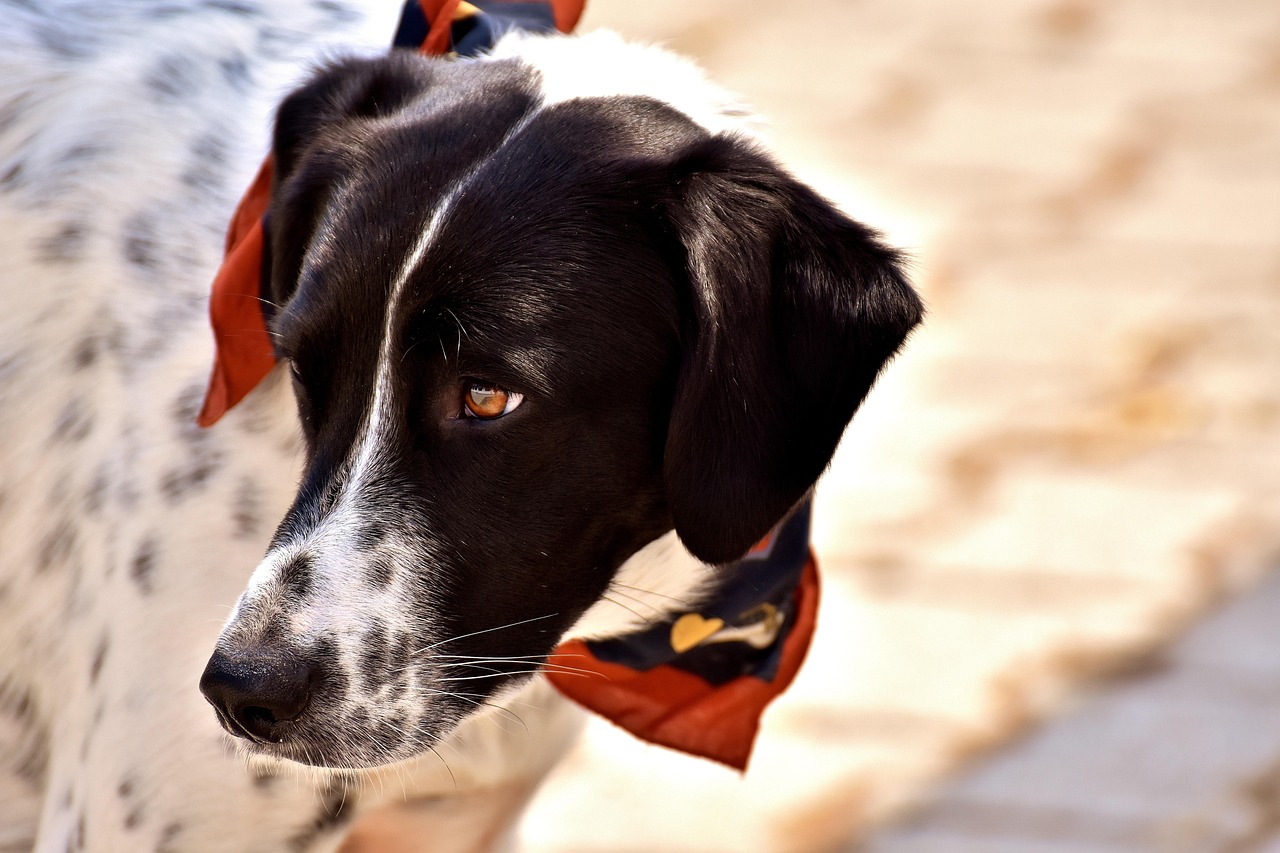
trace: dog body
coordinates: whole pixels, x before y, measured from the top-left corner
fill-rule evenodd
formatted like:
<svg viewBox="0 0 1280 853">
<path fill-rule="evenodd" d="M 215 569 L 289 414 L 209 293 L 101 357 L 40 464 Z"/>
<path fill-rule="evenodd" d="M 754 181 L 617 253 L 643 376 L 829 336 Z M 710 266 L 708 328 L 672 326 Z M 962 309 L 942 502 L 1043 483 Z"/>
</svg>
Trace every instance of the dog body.
<svg viewBox="0 0 1280 853">
<path fill-rule="evenodd" d="M 714 565 L 739 555 L 807 492 L 879 369 L 919 318 L 919 304 L 876 239 L 781 172 L 747 140 L 746 113 L 689 64 L 603 35 L 580 39 L 509 36 L 484 60 L 348 59 L 328 64 L 283 103 L 275 124 L 267 313 L 280 367 L 211 430 L 195 427 L 212 357 L 205 311 L 228 214 L 255 169 L 270 101 L 331 34 L 377 46 L 394 23 L 335 3 L 265 5 L 181 0 L 143 11 L 128 3 L 7 8 L 0 29 L 0 299 L 0 850 L 278 851 L 475 849 L 493 846 L 573 736 L 578 714 L 536 673 L 563 637 L 613 637 L 696 601 L 714 585 Z"/>
</svg>

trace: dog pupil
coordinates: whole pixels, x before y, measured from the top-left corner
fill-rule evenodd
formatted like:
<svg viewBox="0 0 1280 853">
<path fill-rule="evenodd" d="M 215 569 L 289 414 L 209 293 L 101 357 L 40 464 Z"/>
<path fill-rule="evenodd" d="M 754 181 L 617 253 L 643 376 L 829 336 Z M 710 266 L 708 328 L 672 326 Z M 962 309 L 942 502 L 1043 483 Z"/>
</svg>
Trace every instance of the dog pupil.
<svg viewBox="0 0 1280 853">
<path fill-rule="evenodd" d="M 470 386 L 467 396 L 467 408 L 475 415 L 481 417 L 494 417 L 501 414 L 505 408 L 508 396 L 506 392 L 501 389 L 476 383 Z"/>
</svg>

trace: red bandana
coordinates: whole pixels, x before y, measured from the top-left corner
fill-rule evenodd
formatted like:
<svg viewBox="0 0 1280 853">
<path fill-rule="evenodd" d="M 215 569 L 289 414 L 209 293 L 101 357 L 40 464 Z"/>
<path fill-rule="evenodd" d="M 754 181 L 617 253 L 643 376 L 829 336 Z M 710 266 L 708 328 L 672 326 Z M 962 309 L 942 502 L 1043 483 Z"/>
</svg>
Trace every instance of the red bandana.
<svg viewBox="0 0 1280 853">
<path fill-rule="evenodd" d="M 791 683 L 806 654 L 814 627 L 818 597 L 818 574 L 808 544 L 809 512 L 807 502 L 744 558 L 718 570 L 717 589 L 700 611 L 681 614 L 637 634 L 606 641 L 571 641 L 560 646 L 555 654 L 578 656 L 573 665 L 597 675 L 583 678 L 550 671 L 547 678 L 566 696 L 643 739 L 745 769 L 764 708 Z M 276 361 L 262 308 L 263 284 L 267 277 L 264 226 L 272 182 L 272 161 L 268 158 L 237 208 L 228 230 L 224 261 L 214 281 L 209 311 L 216 345 L 213 371 L 198 423 L 207 428 L 241 400 L 272 370 Z M 407 0 L 393 46 L 416 49 L 426 55 L 474 55 L 510 28 L 572 31 L 586 0 L 466 3 L 461 0 Z"/>
</svg>

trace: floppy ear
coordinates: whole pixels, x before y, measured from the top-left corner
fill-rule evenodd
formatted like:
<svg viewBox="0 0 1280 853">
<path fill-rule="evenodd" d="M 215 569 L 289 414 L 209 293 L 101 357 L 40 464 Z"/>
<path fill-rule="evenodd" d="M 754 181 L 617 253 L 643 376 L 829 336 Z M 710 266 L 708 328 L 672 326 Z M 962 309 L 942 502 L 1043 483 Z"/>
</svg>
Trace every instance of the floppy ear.
<svg viewBox="0 0 1280 853">
<path fill-rule="evenodd" d="M 396 113 L 428 83 L 431 71 L 413 54 L 395 51 L 377 59 L 348 59 L 335 62 L 320 70 L 312 80 L 288 96 L 277 110 L 272 149 L 274 168 L 268 223 L 265 279 L 268 283 L 271 302 L 283 306 L 295 288 L 302 259 L 331 190 L 353 165 L 349 154 L 360 137 L 359 121 Z"/>
<path fill-rule="evenodd" d="M 718 564 L 740 557 L 805 496 L 830 461 L 844 429 L 886 363 L 922 317 L 922 304 L 900 270 L 898 254 L 881 243 L 873 231 L 851 220 L 739 138 L 721 135 L 702 140 L 676 164 L 675 197 L 667 212 L 685 252 L 689 290 L 688 336 L 679 372 L 664 457 L 667 497 L 677 532 L 694 556 Z"/>
</svg>

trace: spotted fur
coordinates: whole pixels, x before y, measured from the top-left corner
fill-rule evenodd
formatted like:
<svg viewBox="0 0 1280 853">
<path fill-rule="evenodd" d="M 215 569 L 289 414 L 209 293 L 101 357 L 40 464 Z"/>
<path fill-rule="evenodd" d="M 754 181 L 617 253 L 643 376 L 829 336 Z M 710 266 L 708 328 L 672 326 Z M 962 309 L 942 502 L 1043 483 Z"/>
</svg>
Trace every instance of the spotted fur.
<svg viewBox="0 0 1280 853">
<path fill-rule="evenodd" d="M 739 553 L 808 491 L 871 382 L 920 314 L 890 250 L 786 175 L 753 141 L 749 113 L 687 62 L 601 34 L 580 39 L 510 36 L 484 59 L 331 58 L 333 42 L 373 57 L 393 30 L 394 3 L 370 11 L 332 0 L 168 0 L 147 8 L 122 0 L 3 5 L 0 28 L 0 436 L 0 850 L 305 851 L 380 849 L 389 827 L 422 849 L 468 849 L 495 843 L 575 733 L 578 715 L 536 673 L 562 638 L 616 636 L 705 593 L 717 563 Z M 292 90 L 275 118 L 270 316 L 282 366 L 211 431 L 192 425 L 212 356 L 205 311 L 227 217 L 258 163 L 277 98 Z M 522 406 L 494 423 L 467 423 L 456 407 L 459 383 L 479 378 L 525 394 Z M 643 602 L 620 606 L 611 589 Z"/>
</svg>

